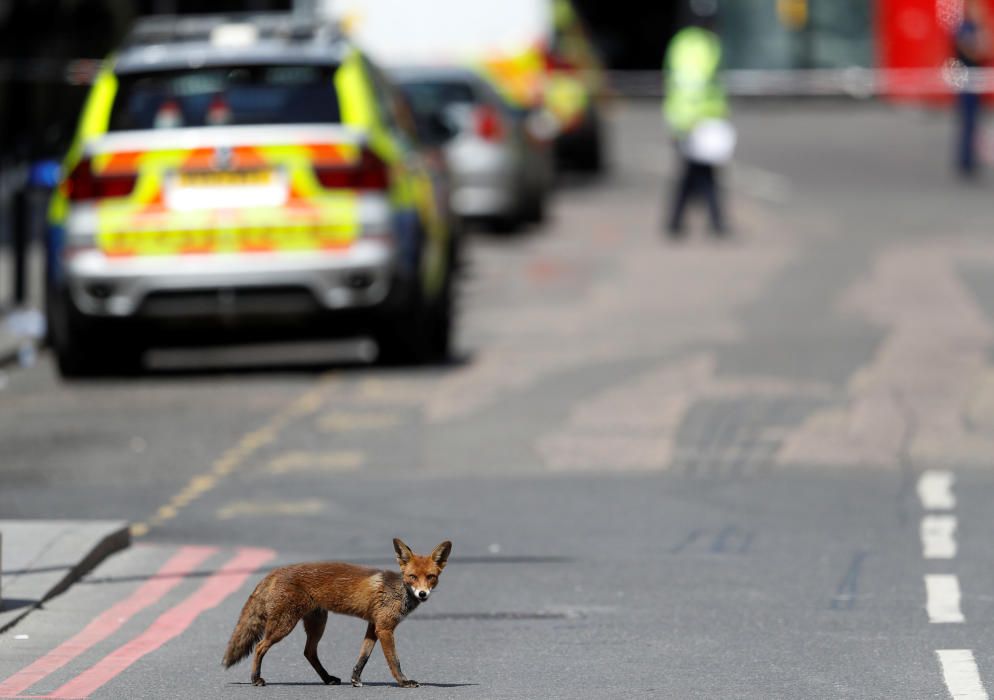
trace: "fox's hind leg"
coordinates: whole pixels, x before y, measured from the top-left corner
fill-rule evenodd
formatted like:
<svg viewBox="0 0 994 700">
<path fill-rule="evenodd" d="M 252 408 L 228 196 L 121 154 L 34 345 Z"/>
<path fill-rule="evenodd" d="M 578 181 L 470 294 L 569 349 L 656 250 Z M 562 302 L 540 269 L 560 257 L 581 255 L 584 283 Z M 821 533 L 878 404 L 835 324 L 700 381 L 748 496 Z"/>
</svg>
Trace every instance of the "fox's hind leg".
<svg viewBox="0 0 994 700">
<path fill-rule="evenodd" d="M 303 623 L 306 634 L 306 639 L 304 655 L 325 684 L 334 685 L 340 684 L 340 679 L 328 673 L 319 660 L 317 651 L 319 642 L 325 629 L 327 618 L 327 611 L 318 609 L 303 617 Z"/>
<path fill-rule="evenodd" d="M 280 641 L 291 632 L 301 617 L 300 611 L 290 608 L 279 615 L 268 618 L 262 640 L 256 646 L 251 675 L 252 684 L 256 686 L 264 686 L 267 682 L 260 676 L 262 660 L 269 648 Z"/>
</svg>

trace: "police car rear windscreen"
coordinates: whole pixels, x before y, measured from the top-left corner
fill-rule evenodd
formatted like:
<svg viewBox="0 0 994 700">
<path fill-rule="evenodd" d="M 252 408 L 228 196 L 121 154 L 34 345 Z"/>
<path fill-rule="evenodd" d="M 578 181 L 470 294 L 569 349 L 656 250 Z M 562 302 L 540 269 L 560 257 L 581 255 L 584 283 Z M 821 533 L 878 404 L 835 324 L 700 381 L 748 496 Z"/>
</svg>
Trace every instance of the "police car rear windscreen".
<svg viewBox="0 0 994 700">
<path fill-rule="evenodd" d="M 109 131 L 119 131 L 213 126 L 340 123 L 340 111 L 333 80 L 336 66 L 297 65 L 251 66 L 214 66 L 190 70 L 131 73 L 119 76 L 119 86 L 110 119 Z"/>
</svg>

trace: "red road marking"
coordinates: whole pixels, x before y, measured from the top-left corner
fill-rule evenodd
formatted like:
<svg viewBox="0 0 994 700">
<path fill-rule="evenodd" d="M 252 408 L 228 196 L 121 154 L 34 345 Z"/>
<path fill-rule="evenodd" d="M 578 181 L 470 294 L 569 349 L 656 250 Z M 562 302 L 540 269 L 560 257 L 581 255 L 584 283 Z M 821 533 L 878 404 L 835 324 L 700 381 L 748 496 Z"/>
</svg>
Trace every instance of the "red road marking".
<svg viewBox="0 0 994 700">
<path fill-rule="evenodd" d="M 238 553 L 184 600 L 158 617 L 141 635 L 119 647 L 94 665 L 46 697 L 51 698 L 86 698 L 137 661 L 182 633 L 204 612 L 216 606 L 233 593 L 237 591 L 254 570 L 275 556 L 275 551 L 267 549 L 243 548 Z"/>
<path fill-rule="evenodd" d="M 218 551 L 215 547 L 182 547 L 157 571 L 154 577 L 144 583 L 126 599 L 113 605 L 94 619 L 81 631 L 51 651 L 8 678 L 0 686 L 0 697 L 16 696 L 50 674 L 62 667 L 115 632 L 134 615 L 157 602 L 170 590 L 176 586 L 197 566 Z"/>
</svg>

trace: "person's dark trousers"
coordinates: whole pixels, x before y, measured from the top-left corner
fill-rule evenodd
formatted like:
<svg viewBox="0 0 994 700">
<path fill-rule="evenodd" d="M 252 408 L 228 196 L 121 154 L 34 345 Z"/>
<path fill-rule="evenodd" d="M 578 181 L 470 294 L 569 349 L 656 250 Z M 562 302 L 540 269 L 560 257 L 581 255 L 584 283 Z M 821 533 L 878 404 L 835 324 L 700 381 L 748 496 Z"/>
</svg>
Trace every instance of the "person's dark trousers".
<svg viewBox="0 0 994 700">
<path fill-rule="evenodd" d="M 968 177 L 976 174 L 977 166 L 977 130 L 981 105 L 981 98 L 979 94 L 970 92 L 961 92 L 958 97 L 959 125 L 959 138 L 957 158 L 957 167 L 960 174 Z"/>
<path fill-rule="evenodd" d="M 683 232 L 683 220 L 687 205 L 694 199 L 700 197 L 704 198 L 708 206 L 713 233 L 722 234 L 725 230 L 714 167 L 709 164 L 699 163 L 684 159 L 684 170 L 682 176 L 675 189 L 671 204 L 668 231 L 672 235 L 677 235 Z"/>
</svg>

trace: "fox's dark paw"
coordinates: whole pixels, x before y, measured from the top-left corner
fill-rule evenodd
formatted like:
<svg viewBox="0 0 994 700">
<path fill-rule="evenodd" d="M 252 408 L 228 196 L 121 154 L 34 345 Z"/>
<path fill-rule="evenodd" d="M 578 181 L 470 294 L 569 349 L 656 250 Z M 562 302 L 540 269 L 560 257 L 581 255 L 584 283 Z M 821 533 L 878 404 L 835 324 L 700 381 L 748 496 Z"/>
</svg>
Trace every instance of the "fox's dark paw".
<svg viewBox="0 0 994 700">
<path fill-rule="evenodd" d="M 264 686 L 266 685 L 266 681 L 261 677 L 259 677 L 252 679 L 252 682 L 253 686 L 257 686 L 259 687 Z"/>
<path fill-rule="evenodd" d="M 324 681 L 325 684 L 330 685 L 340 685 L 341 683 L 340 678 L 333 676 L 328 676 Z"/>
<path fill-rule="evenodd" d="M 407 679 L 399 684 L 400 687 L 409 688 L 415 688 L 421 686 L 416 680 Z"/>
</svg>

